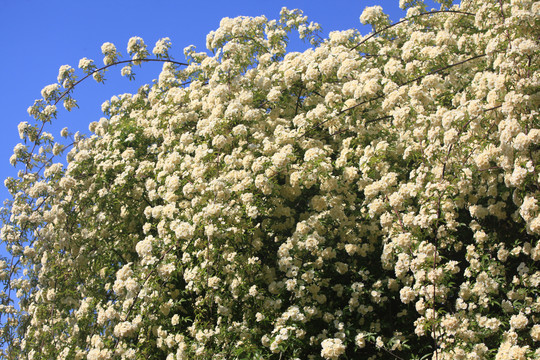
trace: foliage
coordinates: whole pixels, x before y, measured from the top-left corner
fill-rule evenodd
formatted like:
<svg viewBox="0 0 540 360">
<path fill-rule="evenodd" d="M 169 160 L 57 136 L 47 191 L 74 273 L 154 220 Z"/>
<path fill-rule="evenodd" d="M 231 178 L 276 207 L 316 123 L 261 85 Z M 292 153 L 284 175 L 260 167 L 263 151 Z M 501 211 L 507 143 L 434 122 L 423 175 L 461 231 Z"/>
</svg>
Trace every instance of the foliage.
<svg viewBox="0 0 540 360">
<path fill-rule="evenodd" d="M 41 99 L 28 109 L 36 124 L 23 123 L 18 127 L 23 143 L 16 146 L 11 163 L 24 165 L 18 177 L 5 180 L 13 197 L 4 210 L 2 238 L 12 256 L 1 262 L 3 354 L 7 359 L 378 359 L 513 359 L 538 358 L 540 335 L 540 206 L 539 56 L 540 3 L 529 0 L 469 0 L 458 6 L 441 0 L 441 10 L 428 12 L 421 1 L 401 1 L 408 17 L 393 25 L 380 7 L 366 8 L 359 20 L 373 26 L 373 33 L 363 36 L 356 30 L 332 32 L 327 40 L 317 37 L 318 25 L 307 21 L 300 11 L 283 9 L 279 21 L 263 17 L 226 19 L 207 38 L 208 54 L 186 47 L 186 64 L 169 57 L 170 41 L 162 38 L 150 54 L 141 38 L 132 38 L 128 45 L 129 60 L 122 60 L 113 43 L 102 45 L 105 67 L 98 68 L 91 59 L 81 59 L 80 72 L 66 65 L 59 70 L 58 83 L 44 87 Z M 104 118 L 90 124 L 89 136 L 61 131 L 72 143 L 57 141 L 44 128 L 56 115 L 60 100 L 69 110 L 76 106 L 73 88 L 87 76 L 102 82 L 107 68 L 123 63 L 122 75 L 133 78 L 133 66 L 150 61 L 164 62 L 159 79 L 135 93 L 114 97 L 103 105 Z M 288 36 L 295 30 L 312 45 L 303 52 L 287 52 Z M 68 150 L 66 167 L 58 158 Z"/>
</svg>

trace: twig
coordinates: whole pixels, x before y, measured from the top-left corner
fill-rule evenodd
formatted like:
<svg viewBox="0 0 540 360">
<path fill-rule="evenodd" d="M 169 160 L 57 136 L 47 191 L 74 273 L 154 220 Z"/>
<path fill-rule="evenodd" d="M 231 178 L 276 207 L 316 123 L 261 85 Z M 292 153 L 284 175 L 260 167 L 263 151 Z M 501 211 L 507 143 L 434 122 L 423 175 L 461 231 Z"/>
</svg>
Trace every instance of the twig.
<svg viewBox="0 0 540 360">
<path fill-rule="evenodd" d="M 375 32 L 362 41 L 352 48 L 350 50 L 354 50 L 370 39 L 382 32 L 387 30 L 402 23 L 409 21 L 415 18 L 427 15 L 431 15 L 439 13 L 454 13 L 472 16 L 475 16 L 475 14 L 467 12 L 451 10 L 437 10 L 439 11 L 434 11 L 423 13 L 406 18 L 401 20 L 382 29 Z"/>
<path fill-rule="evenodd" d="M 458 66 L 470 61 L 486 56 L 485 54 L 480 54 L 464 60 L 448 65 L 444 67 L 433 70 L 427 73 L 398 85 L 398 89 L 413 82 L 420 80 L 425 77 L 429 75 L 435 74 L 453 67 Z M 336 116 L 338 116 L 346 112 L 356 108 L 360 106 L 382 98 L 386 95 L 382 94 L 370 99 L 365 100 L 359 103 L 338 112 Z M 307 134 L 313 131 L 318 128 L 332 119 L 328 119 L 319 123 L 299 136 L 299 138 L 303 137 Z"/>
</svg>

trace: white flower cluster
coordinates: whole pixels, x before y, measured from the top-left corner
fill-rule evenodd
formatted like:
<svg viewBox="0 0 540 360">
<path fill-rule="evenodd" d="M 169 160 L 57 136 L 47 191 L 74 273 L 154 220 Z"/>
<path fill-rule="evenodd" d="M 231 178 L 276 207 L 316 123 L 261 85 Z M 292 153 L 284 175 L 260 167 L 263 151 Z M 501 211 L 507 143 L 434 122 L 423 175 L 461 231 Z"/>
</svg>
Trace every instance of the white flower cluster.
<svg viewBox="0 0 540 360">
<path fill-rule="evenodd" d="M 321 344 L 322 348 L 321 352 L 321 356 L 326 359 L 337 359 L 344 353 L 346 348 L 341 339 L 324 339 Z"/>
<path fill-rule="evenodd" d="M 105 65 L 109 65 L 113 64 L 116 59 L 117 59 L 119 54 L 118 54 L 115 46 L 111 43 L 107 42 L 102 45 L 101 50 L 103 55 L 105 55 L 104 59 L 103 61 Z M 85 65 L 84 63 L 83 61 L 83 65 Z"/>
<path fill-rule="evenodd" d="M 92 59 L 88 59 L 85 57 L 81 59 L 80 60 L 78 66 L 81 69 L 86 71 L 94 69 L 93 68 L 94 63 Z"/>
<path fill-rule="evenodd" d="M 148 54 L 147 47 L 142 38 L 138 37 L 133 37 L 129 39 L 127 47 L 128 54 L 131 55 L 135 65 L 140 65 L 140 60 L 147 58 Z M 161 46 L 163 52 L 164 51 L 167 43 L 163 42 Z"/>
<path fill-rule="evenodd" d="M 362 24 L 371 24 L 377 21 L 380 17 L 384 16 L 383 8 L 381 6 L 377 5 L 376 6 L 366 7 L 362 13 L 359 19 Z"/>
<path fill-rule="evenodd" d="M 167 37 L 161 39 L 157 41 L 154 48 L 152 52 L 155 55 L 159 57 L 168 57 L 168 50 L 170 49 L 171 45 L 170 39 Z"/>
</svg>

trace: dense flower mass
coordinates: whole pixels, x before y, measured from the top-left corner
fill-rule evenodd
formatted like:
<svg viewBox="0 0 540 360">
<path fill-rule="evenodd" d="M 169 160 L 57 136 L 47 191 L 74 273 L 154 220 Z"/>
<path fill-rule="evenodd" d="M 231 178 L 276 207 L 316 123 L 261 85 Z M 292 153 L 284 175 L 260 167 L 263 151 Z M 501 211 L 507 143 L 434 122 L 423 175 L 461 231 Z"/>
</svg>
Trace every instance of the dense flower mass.
<svg viewBox="0 0 540 360">
<path fill-rule="evenodd" d="M 57 84 L 47 85 L 29 111 L 36 123 L 22 122 L 18 130 L 23 143 L 15 147 L 11 162 L 22 166 L 18 177 L 4 181 L 13 197 L 4 210 L 1 237 L 12 257 L 0 261 L 3 356 L 8 359 L 532 359 L 540 358 L 540 172 L 539 71 L 540 3 L 529 0 L 469 0 L 459 5 L 443 0 L 439 11 L 428 12 L 422 1 L 400 1 L 408 16 L 394 25 L 380 7 L 366 8 L 359 19 L 374 28 L 367 36 L 355 30 L 335 31 L 326 40 L 318 36 L 319 25 L 308 21 L 300 11 L 283 9 L 279 21 L 260 17 L 225 18 L 207 38 L 208 53 L 185 48 L 186 64 L 172 60 L 168 37 L 157 42 L 151 56 L 142 38 L 134 37 L 128 43 L 129 64 L 120 72 L 132 78 L 132 65 L 161 60 L 164 68 L 156 81 L 135 93 L 116 96 L 103 104 L 104 117 L 90 124 L 88 136 L 62 129 L 62 141 L 46 131 L 46 124 L 56 118 L 58 101 L 71 110 L 76 104 L 72 96 L 79 74 L 67 64 L 60 69 Z M 78 72 L 102 82 L 105 69 L 121 61 L 115 45 L 107 43 L 102 46 L 105 68 L 98 68 L 91 59 L 81 59 Z M 288 37 L 294 30 L 311 45 L 305 52 L 287 52 Z"/>
</svg>

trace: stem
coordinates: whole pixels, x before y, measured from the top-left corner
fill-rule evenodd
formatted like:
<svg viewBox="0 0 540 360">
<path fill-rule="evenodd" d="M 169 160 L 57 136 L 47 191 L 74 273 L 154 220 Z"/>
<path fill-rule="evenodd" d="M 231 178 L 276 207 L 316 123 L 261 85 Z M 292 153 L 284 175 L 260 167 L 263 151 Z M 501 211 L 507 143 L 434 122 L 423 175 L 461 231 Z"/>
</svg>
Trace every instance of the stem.
<svg viewBox="0 0 540 360">
<path fill-rule="evenodd" d="M 486 56 L 486 54 L 480 54 L 453 64 L 448 65 L 445 67 L 433 70 L 430 72 L 426 74 L 420 76 L 416 78 L 410 80 L 400 85 L 400 87 L 414 82 L 420 80 L 425 77 L 431 75 L 441 72 L 448 69 L 465 63 L 476 59 L 479 58 Z"/>
<path fill-rule="evenodd" d="M 164 252 L 158 260 L 155 267 L 149 272 L 139 290 L 133 300 L 133 302 L 130 307 L 127 313 L 126 314 L 124 321 L 127 321 L 131 312 L 134 307 L 134 306 L 138 299 L 139 295 L 142 290 L 142 289 L 151 276 L 152 275 L 157 271 L 157 267 L 168 253 L 175 248 L 175 245 L 172 245 Z"/>
<path fill-rule="evenodd" d="M 85 76 L 76 82 L 70 85 L 68 89 L 63 92 L 56 100 L 54 103 L 55 107 L 67 94 L 72 91 L 74 87 L 89 77 L 96 73 L 104 70 L 110 67 L 115 66 L 120 64 L 138 62 L 167 62 L 183 66 L 189 66 L 188 64 L 174 61 L 169 59 L 132 59 L 128 60 L 124 60 L 120 61 L 104 66 L 93 71 L 89 73 Z M 36 149 L 37 143 L 43 131 L 46 122 L 42 122 L 41 126 L 37 134 L 37 139 L 32 148 L 29 154 L 33 154 L 35 149 Z M 28 172 L 28 167 L 25 168 L 25 174 L 29 173 Z"/>
<path fill-rule="evenodd" d="M 420 80 L 425 77 L 429 75 L 435 74 L 453 67 L 458 66 L 470 61 L 486 56 L 485 54 L 480 54 L 464 60 L 448 65 L 444 67 L 433 70 L 427 73 L 398 85 L 398 89 L 413 82 Z M 354 109 L 360 106 L 382 98 L 387 95 L 383 94 L 370 99 L 365 100 L 359 103 L 341 111 L 337 113 L 337 117 L 338 116 L 346 112 Z M 332 119 L 327 119 L 317 124 L 313 127 L 305 132 L 298 137 L 302 137 L 318 128 Z"/>
<path fill-rule="evenodd" d="M 405 227 L 402 221 L 401 215 L 400 214 L 395 207 L 391 206 L 395 214 L 398 219 L 398 221 L 402 229 L 405 230 Z M 387 195 L 385 193 L 385 198 L 388 203 L 390 204 L 390 201 Z"/>
<path fill-rule="evenodd" d="M 381 349 L 390 355 L 399 360 L 404 360 L 403 358 L 395 354 L 391 351 L 387 349 L 383 346 L 379 348 Z M 375 342 L 368 340 L 366 340 L 367 342 L 372 344 L 373 345 L 377 347 Z"/>
<path fill-rule="evenodd" d="M 434 11 L 423 13 L 406 18 L 399 21 L 373 33 L 359 43 L 350 50 L 354 50 L 372 38 L 380 33 L 400 24 L 422 16 L 429 15 L 431 15 L 439 13 L 453 13 L 467 15 L 472 16 L 476 16 L 475 14 L 467 12 L 462 11 L 450 10 L 436 10 L 438 11 Z"/>
<path fill-rule="evenodd" d="M 74 87 L 89 77 L 96 73 L 104 70 L 110 67 L 125 63 L 142 62 L 167 62 L 183 66 L 188 66 L 188 64 L 174 61 L 167 59 L 131 59 L 129 60 L 124 60 L 120 61 L 104 66 L 93 71 L 89 73 L 85 76 L 76 82 L 70 85 L 68 89 L 63 92 L 55 102 L 54 105 L 57 105 L 61 99 L 67 95 Z"/>
<path fill-rule="evenodd" d="M 297 98 L 295 109 L 295 117 L 298 113 L 298 109 L 300 105 L 300 102 L 302 91 L 304 88 L 302 87 L 300 87 Z"/>
</svg>

